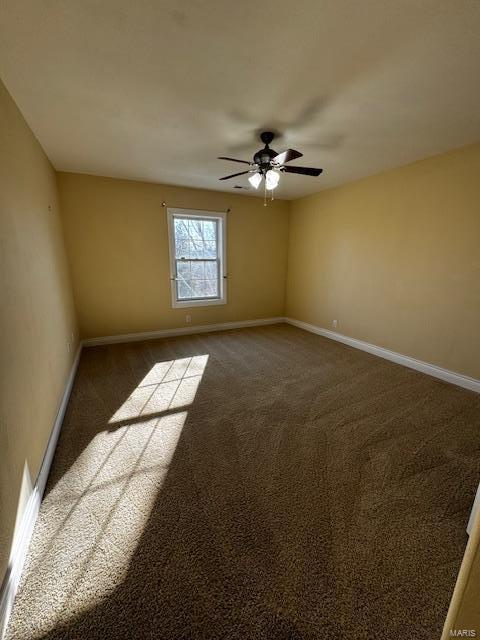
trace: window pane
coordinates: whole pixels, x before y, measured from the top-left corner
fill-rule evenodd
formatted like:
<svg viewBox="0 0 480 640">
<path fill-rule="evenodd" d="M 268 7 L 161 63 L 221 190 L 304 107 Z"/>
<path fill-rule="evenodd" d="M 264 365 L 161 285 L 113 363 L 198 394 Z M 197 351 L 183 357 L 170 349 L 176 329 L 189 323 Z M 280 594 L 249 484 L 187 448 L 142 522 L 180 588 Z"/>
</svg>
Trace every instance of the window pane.
<svg viewBox="0 0 480 640">
<path fill-rule="evenodd" d="M 198 240 L 203 241 L 203 221 L 190 219 L 188 222 L 188 227 L 189 235 L 192 240 Z"/>
<path fill-rule="evenodd" d="M 216 258 L 217 256 L 217 245 L 216 241 L 205 241 L 204 244 L 204 257 L 212 258 Z"/>
<path fill-rule="evenodd" d="M 218 263 L 215 261 L 209 261 L 204 263 L 205 265 L 205 278 L 208 279 L 215 279 L 215 281 L 218 277 Z"/>
<path fill-rule="evenodd" d="M 204 234 L 204 240 L 209 241 L 215 241 L 216 239 L 216 229 L 217 225 L 215 221 L 209 220 L 205 220 L 203 224 Z"/>
<path fill-rule="evenodd" d="M 187 240 L 180 240 L 176 241 L 175 256 L 177 258 L 184 258 L 191 257 L 191 243 Z"/>
<path fill-rule="evenodd" d="M 192 279 L 199 280 L 203 280 L 205 277 L 205 264 L 202 260 L 202 262 L 192 262 L 191 265 L 191 275 Z"/>
<path fill-rule="evenodd" d="M 188 235 L 188 220 L 183 218 L 175 217 L 174 220 L 175 235 L 178 237 L 182 237 L 186 238 Z"/>
<path fill-rule="evenodd" d="M 192 280 L 192 285 L 194 293 L 194 297 L 198 298 L 202 298 L 207 297 L 207 294 L 204 285 L 205 280 L 194 280 L 193 282 Z"/>
<path fill-rule="evenodd" d="M 178 218 L 174 218 L 174 225 L 175 237 L 176 241 L 185 240 L 189 239 L 187 220 Z"/>
<path fill-rule="evenodd" d="M 207 293 L 206 294 L 207 296 L 218 297 L 219 295 L 218 279 L 213 280 L 209 279 L 204 281 L 205 283 L 205 289 Z"/>
<path fill-rule="evenodd" d="M 184 262 L 178 261 L 177 264 L 177 277 L 186 280 L 191 278 L 191 263 L 189 262 Z"/>
<path fill-rule="evenodd" d="M 193 297 L 193 291 L 189 281 L 179 279 L 177 282 L 178 299 L 188 299 Z"/>
</svg>

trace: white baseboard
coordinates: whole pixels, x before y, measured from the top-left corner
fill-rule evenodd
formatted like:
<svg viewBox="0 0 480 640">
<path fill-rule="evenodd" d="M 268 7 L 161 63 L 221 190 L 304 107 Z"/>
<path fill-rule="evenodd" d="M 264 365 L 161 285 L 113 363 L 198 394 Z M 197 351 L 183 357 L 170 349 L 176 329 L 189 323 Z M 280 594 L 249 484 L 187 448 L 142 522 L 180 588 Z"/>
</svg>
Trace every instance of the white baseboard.
<svg viewBox="0 0 480 640">
<path fill-rule="evenodd" d="M 479 483 L 474 501 L 467 526 L 467 533 L 470 535 L 472 531 L 477 515 L 480 511 L 480 485 Z"/>
<path fill-rule="evenodd" d="M 73 385 L 79 362 L 83 344 L 80 342 L 68 377 L 66 383 L 64 392 L 62 396 L 50 437 L 47 446 L 39 473 L 37 478 L 36 485 L 41 501 L 45 488 L 61 428 Z"/>
<path fill-rule="evenodd" d="M 145 332 L 99 337 L 86 339 L 82 342 L 85 347 L 139 341 L 161 338 L 210 332 L 274 324 L 281 323 L 286 320 L 282 317 L 269 318 L 239 321 L 214 324 L 196 325 L 185 327 Z"/>
<path fill-rule="evenodd" d="M 80 357 L 82 344 L 79 344 L 64 390 L 38 476 L 23 513 L 17 535 L 14 541 L 6 574 L 0 590 L 0 639 L 4 638 L 28 549 L 40 506 L 61 428 L 66 409 L 72 388 Z"/>
<path fill-rule="evenodd" d="M 7 571 L 3 581 L 0 596 L 0 638 L 4 638 L 8 624 L 9 619 L 18 587 L 29 544 L 39 509 L 41 500 L 38 493 L 37 487 L 35 486 L 27 502 L 22 518 L 17 538 L 14 542 Z"/>
<path fill-rule="evenodd" d="M 342 343 L 364 351 L 442 380 L 470 390 L 475 392 L 480 393 L 480 380 L 463 375 L 440 367 L 366 342 L 301 321 L 286 317 L 285 322 L 305 330 Z"/>
</svg>

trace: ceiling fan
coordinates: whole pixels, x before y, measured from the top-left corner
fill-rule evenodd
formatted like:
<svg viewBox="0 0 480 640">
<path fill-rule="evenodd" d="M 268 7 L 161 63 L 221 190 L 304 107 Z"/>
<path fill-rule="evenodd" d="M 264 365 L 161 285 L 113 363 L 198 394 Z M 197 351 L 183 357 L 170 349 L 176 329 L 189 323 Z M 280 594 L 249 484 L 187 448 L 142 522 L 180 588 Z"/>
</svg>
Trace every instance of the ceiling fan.
<svg viewBox="0 0 480 640">
<path fill-rule="evenodd" d="M 265 131 L 260 134 L 261 141 L 265 144 L 264 148 L 256 152 L 253 158 L 253 162 L 226 157 L 219 157 L 218 159 L 231 161 L 246 164 L 250 166 L 249 170 L 237 173 L 220 178 L 220 180 L 225 180 L 242 175 L 249 174 L 253 174 L 247 179 L 256 190 L 265 178 L 265 188 L 269 190 L 275 189 L 278 185 L 281 172 L 290 173 L 294 173 L 312 176 L 318 176 L 322 173 L 323 169 L 316 168 L 284 165 L 292 160 L 302 157 L 303 154 L 293 149 L 288 149 L 284 152 L 278 153 L 269 147 L 275 136 L 273 132 Z"/>
</svg>

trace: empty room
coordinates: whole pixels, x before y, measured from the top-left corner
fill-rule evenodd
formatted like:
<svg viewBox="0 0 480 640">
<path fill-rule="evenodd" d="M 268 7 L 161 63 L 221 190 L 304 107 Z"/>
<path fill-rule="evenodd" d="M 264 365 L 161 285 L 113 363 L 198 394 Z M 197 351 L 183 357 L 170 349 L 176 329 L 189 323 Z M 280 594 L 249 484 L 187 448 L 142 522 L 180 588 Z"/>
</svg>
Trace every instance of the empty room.
<svg viewBox="0 0 480 640">
<path fill-rule="evenodd" d="M 480 637 L 480 2 L 476 0 L 263 0 L 2 0 L 0 10 L 0 640 L 441 640 Z"/>
</svg>

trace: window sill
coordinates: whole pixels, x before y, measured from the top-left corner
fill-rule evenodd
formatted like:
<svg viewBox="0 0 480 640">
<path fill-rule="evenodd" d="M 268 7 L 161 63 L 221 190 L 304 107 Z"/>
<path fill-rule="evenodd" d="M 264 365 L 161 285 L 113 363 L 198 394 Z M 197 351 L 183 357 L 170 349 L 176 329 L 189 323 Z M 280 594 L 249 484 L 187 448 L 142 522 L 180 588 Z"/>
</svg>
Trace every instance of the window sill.
<svg viewBox="0 0 480 640">
<path fill-rule="evenodd" d="M 176 300 L 172 302 L 172 308 L 185 308 L 207 306 L 214 306 L 223 305 L 227 302 L 225 298 L 221 299 L 216 298 L 214 299 L 196 300 L 192 300 L 178 301 Z"/>
</svg>

